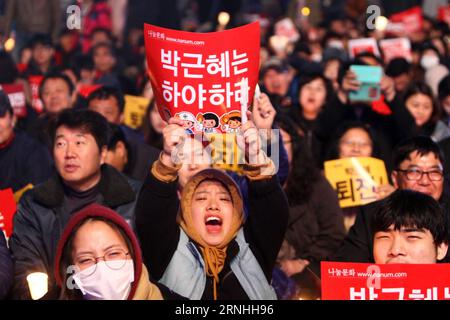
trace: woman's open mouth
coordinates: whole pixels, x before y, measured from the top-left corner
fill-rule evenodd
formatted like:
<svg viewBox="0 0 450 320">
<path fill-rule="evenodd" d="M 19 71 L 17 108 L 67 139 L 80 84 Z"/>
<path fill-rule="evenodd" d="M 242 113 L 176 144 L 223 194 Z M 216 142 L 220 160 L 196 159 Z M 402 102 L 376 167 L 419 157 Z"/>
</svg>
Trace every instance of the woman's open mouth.
<svg viewBox="0 0 450 320">
<path fill-rule="evenodd" d="M 205 217 L 205 226 L 208 233 L 217 233 L 221 232 L 222 228 L 222 219 L 218 216 L 210 215 Z"/>
</svg>

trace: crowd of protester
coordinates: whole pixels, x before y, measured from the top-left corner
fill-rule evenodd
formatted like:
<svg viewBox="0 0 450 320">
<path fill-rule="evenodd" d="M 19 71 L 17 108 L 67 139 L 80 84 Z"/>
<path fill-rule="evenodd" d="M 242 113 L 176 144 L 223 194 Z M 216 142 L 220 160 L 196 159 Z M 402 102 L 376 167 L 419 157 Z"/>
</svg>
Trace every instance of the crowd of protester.
<svg viewBox="0 0 450 320">
<path fill-rule="evenodd" d="M 330 14 L 323 7 L 320 20 L 300 14 L 295 1 L 176 1 L 166 1 L 165 5 L 144 1 L 23 1 L 6 1 L 1 33 L 3 45 L 14 28 L 15 48 L 0 51 L 0 85 L 22 85 L 25 99 L 25 110 L 17 111 L 5 92 L 0 89 L 0 190 L 10 189 L 19 196 L 12 234 L 6 241 L 0 232 L 0 299 L 31 299 L 27 276 L 35 271 L 48 274 L 48 291 L 42 299 L 295 299 L 299 289 L 311 287 L 311 275 L 320 278 L 320 261 L 431 263 L 448 260 L 450 193 L 447 175 L 450 153 L 450 25 L 424 15 L 422 28 L 411 34 L 402 34 L 411 40 L 411 59 L 399 56 L 389 61 L 369 51 L 349 56 L 348 40 L 370 37 L 377 40 L 393 37 L 384 31 L 365 26 L 365 6 L 345 6 Z M 261 148 L 252 154 L 258 161 L 246 164 L 240 173 L 215 170 L 203 144 L 186 133 L 179 119 L 162 120 L 148 77 L 142 23 L 146 14 L 132 15 L 152 4 L 161 11 L 170 3 L 176 8 L 177 24 L 172 19 L 147 21 L 188 31 L 208 32 L 218 30 L 216 19 L 220 9 L 232 12 L 229 28 L 260 19 L 261 37 L 259 84 L 263 94 L 253 100 L 248 123 L 242 127 L 246 146 L 256 141 Z M 376 189 L 377 200 L 367 205 L 340 208 L 338 194 L 324 176 L 324 161 L 353 157 L 373 157 L 384 161 L 390 180 Z M 348 95 L 361 87 L 350 65 L 380 66 L 383 70 L 378 102 L 353 102 Z M 397 254 L 408 258 L 395 260 L 383 238 L 402 236 L 405 228 L 427 233 L 427 257 L 408 256 L 408 248 Z M 143 96 L 149 101 L 141 126 L 135 129 L 125 123 L 125 95 Z M 281 47 L 274 45 L 275 23 L 289 16 L 298 35 Z M 278 171 L 262 147 L 272 140 L 257 134 L 255 129 L 280 129 L 280 142 L 270 147 L 279 150 Z M 81 29 L 65 29 L 66 7 L 72 4 L 81 6 Z M 182 163 L 174 163 L 170 155 L 180 143 L 183 136 Z M 209 230 L 222 229 L 220 236 L 210 237 Z M 67 274 L 70 265 L 78 266 L 81 271 Z M 194 155 L 203 160 L 192 164 L 188 159 Z M 76 290 L 67 285 L 73 280 Z"/>
</svg>

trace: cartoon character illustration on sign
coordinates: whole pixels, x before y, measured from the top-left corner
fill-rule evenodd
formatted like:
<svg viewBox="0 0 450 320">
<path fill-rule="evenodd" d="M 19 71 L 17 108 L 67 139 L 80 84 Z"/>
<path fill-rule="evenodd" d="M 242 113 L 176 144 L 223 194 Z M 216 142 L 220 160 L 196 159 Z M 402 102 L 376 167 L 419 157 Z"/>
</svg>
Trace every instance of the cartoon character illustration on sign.
<svg viewBox="0 0 450 320">
<path fill-rule="evenodd" d="M 207 113 L 201 113 L 197 114 L 197 120 L 201 125 L 202 131 L 205 133 L 221 133 L 216 129 L 220 126 L 219 118 L 215 113 L 209 112 L 205 112 Z"/>
<path fill-rule="evenodd" d="M 196 124 L 196 120 L 195 116 L 191 113 L 187 111 L 183 111 L 176 114 L 175 113 L 175 117 L 180 118 L 182 121 L 183 119 L 183 127 L 185 130 L 187 134 L 192 134 L 194 133 L 193 129 L 195 124 Z"/>
<path fill-rule="evenodd" d="M 236 133 L 240 132 L 240 129 L 242 122 L 240 111 L 234 110 L 236 111 L 231 111 L 221 116 L 221 124 L 222 130 L 228 133 Z"/>
</svg>

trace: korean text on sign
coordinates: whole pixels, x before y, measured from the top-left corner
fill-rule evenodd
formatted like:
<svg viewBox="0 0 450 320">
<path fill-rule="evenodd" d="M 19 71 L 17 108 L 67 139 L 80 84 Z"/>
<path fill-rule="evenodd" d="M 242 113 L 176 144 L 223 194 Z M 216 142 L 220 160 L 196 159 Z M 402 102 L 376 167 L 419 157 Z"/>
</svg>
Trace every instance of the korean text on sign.
<svg viewBox="0 0 450 320">
<path fill-rule="evenodd" d="M 253 96 L 258 79 L 259 59 L 259 23 L 252 23 L 244 26 L 219 32 L 203 33 L 194 33 L 168 29 L 146 24 L 144 30 L 149 75 L 159 111 L 163 119 L 167 121 L 171 117 L 178 117 L 184 121 L 186 132 L 191 134 L 200 133 L 238 133 L 240 125 L 246 120 L 242 113 L 248 109 L 249 97 Z M 226 126 L 231 119 L 232 126 L 227 131 Z"/>
<path fill-rule="evenodd" d="M 376 187 L 388 183 L 387 175 L 384 163 L 382 160 L 369 157 L 353 157 L 335 160 L 326 161 L 324 165 L 326 177 L 337 193 L 340 204 L 342 208 L 366 204 L 377 200 Z"/>
</svg>

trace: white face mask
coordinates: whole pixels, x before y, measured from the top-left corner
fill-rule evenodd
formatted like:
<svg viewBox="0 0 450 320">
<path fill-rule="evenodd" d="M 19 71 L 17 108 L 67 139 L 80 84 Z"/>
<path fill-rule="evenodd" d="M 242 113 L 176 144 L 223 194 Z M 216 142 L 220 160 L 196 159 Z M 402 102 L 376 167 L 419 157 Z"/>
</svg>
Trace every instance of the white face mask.
<svg viewBox="0 0 450 320">
<path fill-rule="evenodd" d="M 439 59 L 437 56 L 433 55 L 426 55 L 422 57 L 420 62 L 422 67 L 425 69 L 428 69 L 433 67 L 439 64 Z"/>
<path fill-rule="evenodd" d="M 131 290 L 131 284 L 134 280 L 134 265 L 132 259 L 126 261 L 124 266 L 118 270 L 114 270 L 107 266 L 104 261 L 100 261 L 95 265 L 74 274 L 73 279 L 83 294 L 85 300 L 126 300 Z M 125 263 L 122 259 L 117 261 L 108 261 L 108 264 L 116 263 L 121 265 Z M 93 274 L 92 272 L 94 268 L 96 268 Z"/>
</svg>

